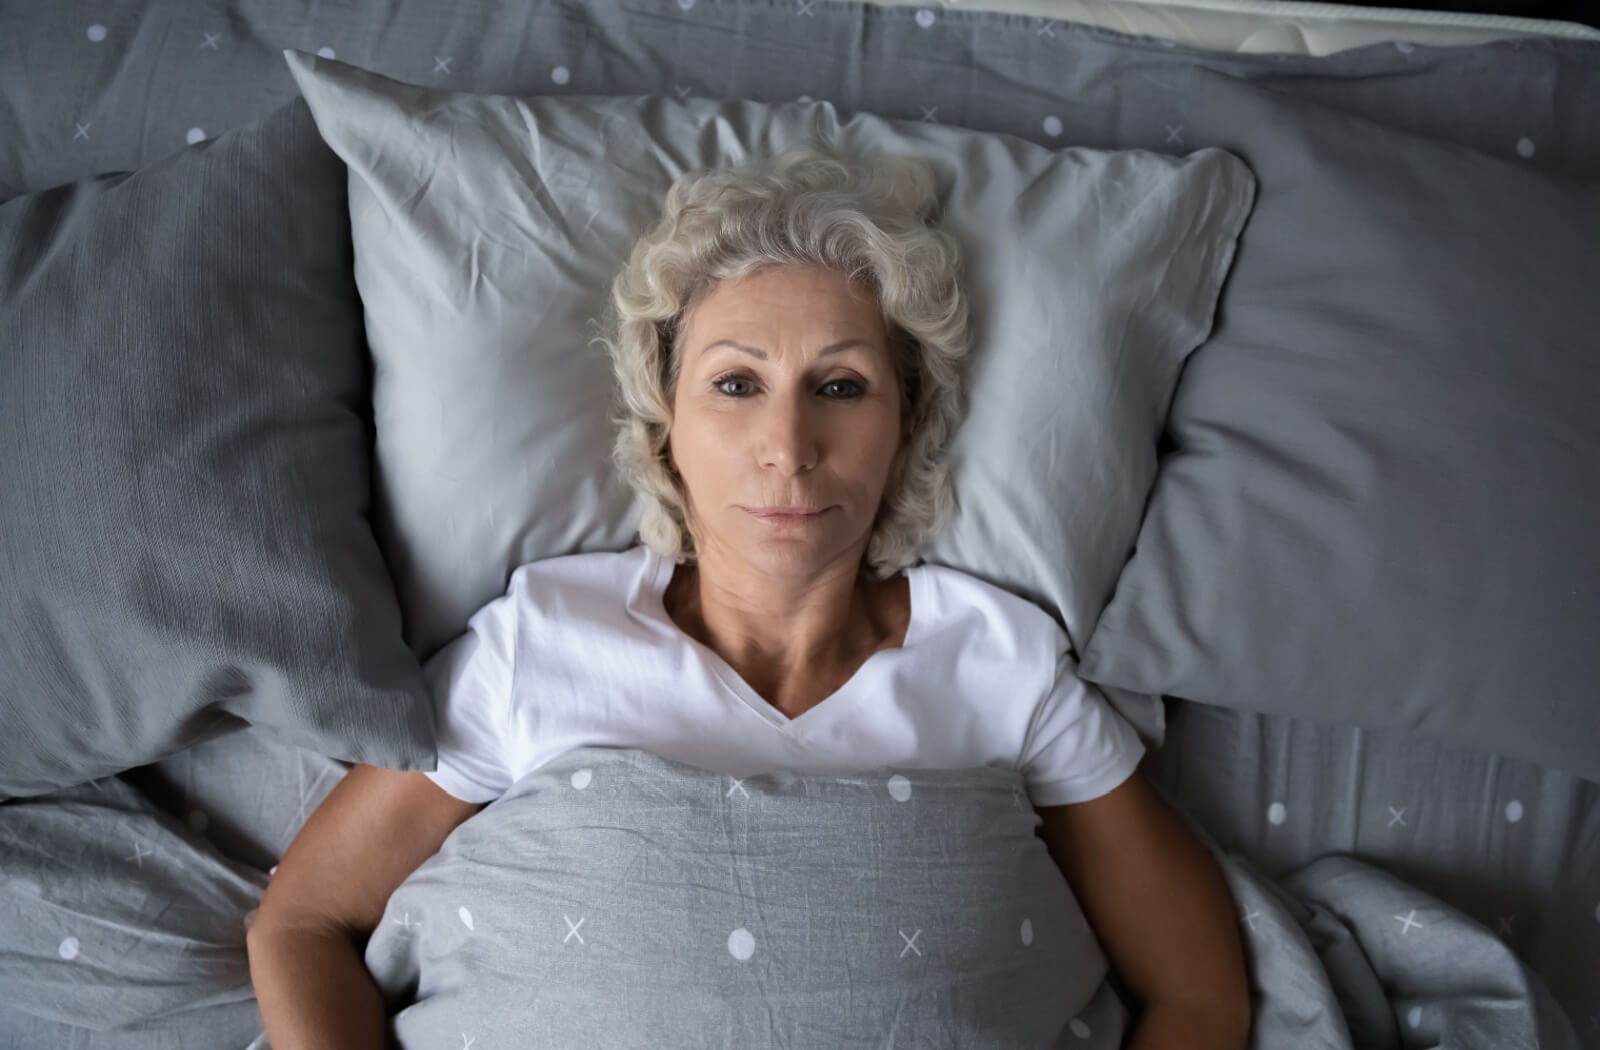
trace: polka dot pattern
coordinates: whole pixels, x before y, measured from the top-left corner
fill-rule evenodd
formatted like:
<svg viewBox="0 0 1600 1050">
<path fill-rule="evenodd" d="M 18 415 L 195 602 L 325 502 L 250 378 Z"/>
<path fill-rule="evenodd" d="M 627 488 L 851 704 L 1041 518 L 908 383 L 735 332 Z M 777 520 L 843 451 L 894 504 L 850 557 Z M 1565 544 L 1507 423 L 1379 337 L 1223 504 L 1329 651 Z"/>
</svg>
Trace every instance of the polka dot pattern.
<svg viewBox="0 0 1600 1050">
<path fill-rule="evenodd" d="M 104 41 L 107 36 L 107 30 L 105 26 L 100 24 L 93 24 L 87 28 L 87 38 L 92 42 L 98 43 Z"/>
<path fill-rule="evenodd" d="M 189 129 L 186 135 L 186 141 L 190 144 L 196 144 L 204 140 L 207 136 L 203 129 L 198 127 L 194 127 Z"/>
<path fill-rule="evenodd" d="M 1525 159 L 1533 157 L 1535 153 L 1535 144 L 1530 138 L 1524 137 L 1519 139 L 1516 145 L 1516 150 L 1519 155 Z"/>
<path fill-rule="evenodd" d="M 897 774 L 889 778 L 887 785 L 888 792 L 893 799 L 900 802 L 907 802 L 912 796 L 912 787 L 910 781 L 902 775 Z"/>
<path fill-rule="evenodd" d="M 741 927 L 732 931 L 728 937 L 727 946 L 729 953 L 736 959 L 743 961 L 750 959 L 753 955 L 755 950 L 755 939 L 749 931 Z"/>
<path fill-rule="evenodd" d="M 929 28 L 934 24 L 936 17 L 933 11 L 929 9 L 923 8 L 916 11 L 915 20 L 917 25 L 925 29 Z"/>
<path fill-rule="evenodd" d="M 61 959 L 70 961 L 76 958 L 80 952 L 80 943 L 78 938 L 69 936 L 61 941 L 58 947 L 58 953 Z"/>
<path fill-rule="evenodd" d="M 1075 1018 L 1069 1022 L 1068 1028 L 1071 1034 L 1079 1040 L 1087 1040 L 1092 1034 L 1092 1028 L 1080 1018 Z"/>
<path fill-rule="evenodd" d="M 1270 823 L 1275 826 L 1280 826 L 1285 823 L 1287 816 L 1287 807 L 1281 802 L 1274 801 L 1270 804 L 1267 811 L 1267 818 Z"/>
<path fill-rule="evenodd" d="M 1054 115 L 1049 115 L 1044 118 L 1042 126 L 1045 134 L 1053 138 L 1059 136 L 1063 130 L 1063 126 L 1060 118 Z"/>
<path fill-rule="evenodd" d="M 591 784 L 593 777 L 593 773 L 591 769 L 587 768 L 583 768 L 576 771 L 571 775 L 570 782 L 573 788 L 580 790 L 584 790 Z"/>
<path fill-rule="evenodd" d="M 1524 805 L 1518 800 L 1511 800 L 1505 807 L 1504 813 L 1506 822 L 1514 824 L 1519 822 L 1523 819 L 1524 813 Z"/>
<path fill-rule="evenodd" d="M 552 70 L 551 77 L 552 81 L 558 85 L 565 85 L 569 83 L 570 79 L 570 72 L 566 66 L 557 66 Z"/>
</svg>

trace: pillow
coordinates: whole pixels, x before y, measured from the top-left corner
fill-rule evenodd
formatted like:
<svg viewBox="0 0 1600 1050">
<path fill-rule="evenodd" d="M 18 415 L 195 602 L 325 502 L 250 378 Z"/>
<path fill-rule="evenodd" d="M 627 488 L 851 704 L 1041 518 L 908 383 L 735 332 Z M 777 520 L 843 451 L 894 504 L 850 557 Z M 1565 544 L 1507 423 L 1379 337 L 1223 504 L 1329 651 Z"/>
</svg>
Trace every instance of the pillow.
<svg viewBox="0 0 1600 1050">
<path fill-rule="evenodd" d="M 343 166 L 321 141 L 303 102 L 141 170 L 78 181 L 0 205 L 0 601 L 0 796 L 40 793 L 143 764 L 242 720 L 276 727 L 288 741 L 338 757 L 407 768 L 431 767 L 434 759 L 431 702 L 417 659 L 404 645 L 394 591 L 369 525 L 368 374 L 351 263 Z"/>
<path fill-rule="evenodd" d="M 485 1045 L 656 1047 L 778 1045 L 796 1047 L 1118 1047 L 1126 1015 L 1107 978 L 1108 962 L 1036 829 L 1040 821 L 1015 770 L 983 767 L 952 771 L 871 770 L 852 776 L 777 774 L 734 779 L 630 749 L 581 748 L 544 765 L 457 829 L 394 893 L 365 950 L 365 961 L 388 1002 L 400 1046 Z"/>
<path fill-rule="evenodd" d="M 1080 672 L 1093 681 L 1212 703 L 1369 726 L 1399 726 L 1600 780 L 1600 589 L 1600 474 L 1600 354 L 1596 354 L 1594 273 L 1600 265 L 1600 186 L 1580 184 L 1204 73 L 1195 77 L 1188 126 L 1200 141 L 1239 151 L 1257 172 L 1261 196 L 1232 273 L 1213 338 L 1188 364 L 1171 412 L 1174 451 L 1163 463 L 1136 549 L 1087 647 Z"/>
<path fill-rule="evenodd" d="M 407 86 L 339 63 L 288 51 L 288 60 L 326 140 L 349 165 L 356 270 L 374 356 L 381 541 L 396 570 L 408 641 L 426 657 L 462 631 L 471 612 L 501 593 L 512 567 L 544 556 L 628 547 L 638 524 L 630 492 L 611 470 L 613 379 L 608 358 L 587 342 L 637 235 L 659 215 L 670 180 L 687 169 L 731 164 L 827 132 L 843 146 L 919 156 L 935 165 L 943 196 L 943 225 L 965 249 L 975 340 L 970 379 L 971 411 L 950 452 L 960 514 L 925 556 L 1020 593 L 1050 610 L 1073 638 L 1084 639 L 1128 554 L 1154 474 L 1160 426 L 1183 359 L 1204 337 L 1255 188 L 1247 167 L 1218 149 L 1177 158 L 1145 152 L 1050 151 L 1011 137 L 860 115 L 844 121 L 830 105 L 621 98 L 479 96 Z M 1151 730 L 1155 701 L 1139 697 L 1133 721 Z"/>
</svg>

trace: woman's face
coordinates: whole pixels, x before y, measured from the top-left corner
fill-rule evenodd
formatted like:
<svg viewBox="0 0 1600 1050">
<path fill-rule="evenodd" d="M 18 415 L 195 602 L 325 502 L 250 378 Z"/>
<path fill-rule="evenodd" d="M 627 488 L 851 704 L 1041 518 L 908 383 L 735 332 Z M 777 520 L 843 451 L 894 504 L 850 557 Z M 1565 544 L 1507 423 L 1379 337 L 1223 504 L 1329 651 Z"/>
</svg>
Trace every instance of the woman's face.
<svg viewBox="0 0 1600 1050">
<path fill-rule="evenodd" d="M 901 414 L 899 379 L 875 297 L 832 269 L 782 265 L 717 285 L 687 317 L 670 431 L 670 454 L 687 491 L 690 527 L 701 559 L 711 555 L 779 575 L 803 577 L 842 563 L 860 564 L 900 440 Z M 799 516 L 761 516 L 771 508 L 802 512 Z"/>
</svg>

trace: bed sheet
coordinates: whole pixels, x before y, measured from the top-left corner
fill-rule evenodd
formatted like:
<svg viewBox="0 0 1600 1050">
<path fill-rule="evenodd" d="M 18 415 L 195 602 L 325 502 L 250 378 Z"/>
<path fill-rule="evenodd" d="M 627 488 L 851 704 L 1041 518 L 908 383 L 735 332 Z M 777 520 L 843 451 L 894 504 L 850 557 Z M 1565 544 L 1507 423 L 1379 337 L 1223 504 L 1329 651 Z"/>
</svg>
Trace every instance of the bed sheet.
<svg viewBox="0 0 1600 1050">
<path fill-rule="evenodd" d="M 1160 39 L 1025 15 L 805 0 L 677 0 L 666 4 L 595 0 L 577 5 L 488 3 L 467 8 L 420 0 L 368 7 L 234 0 L 219 5 L 138 0 L 110 7 L 89 0 L 53 4 L 0 6 L 0 199 L 96 173 L 133 168 L 263 115 L 297 94 L 281 53 L 285 48 L 324 53 L 404 81 L 479 92 L 691 95 L 771 101 L 823 97 L 846 113 L 860 109 L 895 118 L 932 120 L 1018 135 L 1044 144 L 1186 152 L 1179 103 L 1188 69 L 1197 64 L 1413 131 L 1537 166 L 1584 176 L 1600 170 L 1600 43 L 1572 39 L 1522 38 L 1471 47 L 1430 47 L 1399 40 L 1322 57 L 1290 54 L 1215 54 Z"/>
</svg>

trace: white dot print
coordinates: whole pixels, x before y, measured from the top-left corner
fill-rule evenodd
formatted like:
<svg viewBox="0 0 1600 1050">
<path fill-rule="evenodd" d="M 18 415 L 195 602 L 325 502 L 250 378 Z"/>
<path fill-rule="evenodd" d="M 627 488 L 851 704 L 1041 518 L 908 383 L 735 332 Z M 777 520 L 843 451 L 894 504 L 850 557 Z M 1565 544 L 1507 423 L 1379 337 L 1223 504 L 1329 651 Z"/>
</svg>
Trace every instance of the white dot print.
<svg viewBox="0 0 1600 1050">
<path fill-rule="evenodd" d="M 1414 1006 L 1409 1009 L 1407 1016 L 1407 1024 L 1413 1029 L 1420 1027 L 1422 1020 L 1422 1007 Z"/>
<path fill-rule="evenodd" d="M 935 23 L 935 16 L 933 11 L 929 9 L 924 8 L 918 10 L 915 16 L 915 20 L 918 25 L 924 29 L 929 28 Z"/>
<path fill-rule="evenodd" d="M 78 956 L 80 949 L 80 941 L 75 937 L 67 937 L 61 941 L 58 947 L 58 954 L 64 960 L 72 960 Z"/>
<path fill-rule="evenodd" d="M 753 935 L 747 930 L 743 928 L 737 928 L 729 936 L 727 944 L 729 953 L 735 958 L 742 961 L 750 959 L 755 951 L 755 941 Z"/>
<path fill-rule="evenodd" d="M 186 135 L 186 141 L 190 144 L 195 144 L 203 141 L 206 137 L 204 130 L 198 127 L 194 127 L 189 129 Z"/>
<path fill-rule="evenodd" d="M 584 768 L 576 771 L 571 775 L 570 782 L 574 788 L 580 790 L 586 789 L 592 781 L 593 776 L 591 768 Z"/>
<path fill-rule="evenodd" d="M 1517 823 L 1521 821 L 1524 815 L 1524 808 L 1522 803 L 1517 800 L 1512 800 L 1505 806 L 1505 818 L 1508 823 Z"/>
<path fill-rule="evenodd" d="M 251 909 L 244 914 L 243 919 L 243 926 L 247 932 L 253 924 L 258 914 L 258 909 Z"/>
<path fill-rule="evenodd" d="M 105 40 L 107 36 L 107 31 L 105 26 L 100 24 L 93 24 L 87 28 L 87 38 L 92 42 L 101 42 Z"/>
<path fill-rule="evenodd" d="M 1025 946 L 1031 946 L 1034 939 L 1034 931 L 1031 919 L 1024 919 L 1020 928 L 1020 935 L 1021 943 Z"/>
<path fill-rule="evenodd" d="M 897 801 L 904 802 L 910 799 L 912 792 L 910 781 L 902 775 L 897 774 L 890 777 L 887 786 L 890 796 Z"/>
<path fill-rule="evenodd" d="M 1395 49 L 1403 54 L 1411 54 L 1415 49 L 1414 45 L 1405 41 L 1394 42 Z"/>
<path fill-rule="evenodd" d="M 678 5 L 681 9 L 686 11 L 692 9 L 695 5 L 696 0 L 677 0 Z"/>
<path fill-rule="evenodd" d="M 1078 1040 L 1085 1040 L 1089 1038 L 1092 1033 L 1090 1026 L 1081 1019 L 1075 1018 L 1069 1022 L 1069 1030 Z"/>
<path fill-rule="evenodd" d="M 1049 115 L 1044 118 L 1043 123 L 1043 129 L 1045 134 L 1053 138 L 1058 136 L 1062 133 L 1063 127 L 1061 120 L 1056 115 Z"/>
<path fill-rule="evenodd" d="M 1519 139 L 1516 145 L 1517 153 L 1524 158 L 1531 158 L 1535 152 L 1535 144 L 1530 138 L 1524 137 Z"/>
<path fill-rule="evenodd" d="M 473 917 L 469 909 L 465 905 L 458 908 L 458 917 L 464 926 L 470 931 L 475 929 Z"/>
<path fill-rule="evenodd" d="M 323 47 L 318 49 L 317 54 L 319 57 L 331 60 L 336 59 L 337 55 L 334 49 L 330 47 Z"/>
<path fill-rule="evenodd" d="M 195 832 L 204 832 L 209 824 L 209 819 L 206 813 L 198 809 L 194 809 L 188 814 L 187 823 Z"/>
<path fill-rule="evenodd" d="M 557 66 L 552 70 L 551 77 L 552 81 L 558 85 L 566 85 L 570 80 L 570 72 L 566 66 Z"/>
<path fill-rule="evenodd" d="M 802 95 L 798 96 L 797 101 L 803 103 L 809 103 L 814 101 L 810 95 Z"/>
<path fill-rule="evenodd" d="M 1280 802 L 1274 802 L 1269 805 L 1267 812 L 1267 818 L 1272 825 L 1282 825 L 1287 820 L 1287 810 L 1285 805 Z"/>
</svg>

